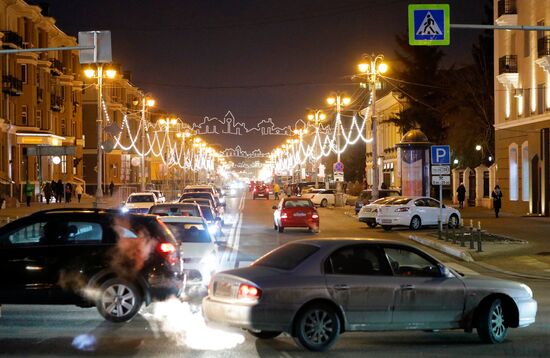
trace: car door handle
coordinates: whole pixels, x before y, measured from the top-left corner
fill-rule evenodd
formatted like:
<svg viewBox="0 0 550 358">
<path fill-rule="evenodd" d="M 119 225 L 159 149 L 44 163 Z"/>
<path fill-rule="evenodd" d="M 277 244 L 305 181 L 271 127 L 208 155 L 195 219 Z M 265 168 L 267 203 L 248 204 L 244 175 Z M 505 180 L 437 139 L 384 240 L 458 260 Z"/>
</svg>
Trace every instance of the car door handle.
<svg viewBox="0 0 550 358">
<path fill-rule="evenodd" d="M 350 288 L 350 286 L 346 284 L 337 284 L 339 285 L 335 285 L 334 288 L 336 290 L 349 290 Z"/>
<path fill-rule="evenodd" d="M 401 290 L 411 290 L 415 289 L 415 286 L 411 284 L 404 284 L 400 286 Z"/>
</svg>

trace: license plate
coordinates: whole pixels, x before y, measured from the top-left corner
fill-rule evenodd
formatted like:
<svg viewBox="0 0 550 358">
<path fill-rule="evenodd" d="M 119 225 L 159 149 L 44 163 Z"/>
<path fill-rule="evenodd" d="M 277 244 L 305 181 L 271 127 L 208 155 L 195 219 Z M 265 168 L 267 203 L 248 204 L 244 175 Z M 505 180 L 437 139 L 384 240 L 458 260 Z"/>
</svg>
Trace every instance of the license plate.
<svg viewBox="0 0 550 358">
<path fill-rule="evenodd" d="M 292 216 L 297 217 L 302 217 L 306 216 L 306 214 L 301 212 L 297 213 L 296 213 Z"/>
<path fill-rule="evenodd" d="M 221 282 L 219 281 L 215 283 L 214 295 L 219 296 L 227 297 L 231 296 L 232 290 L 232 285 L 226 282 Z"/>
<path fill-rule="evenodd" d="M 382 223 L 390 223 L 393 221 L 389 219 L 384 219 L 383 218 Z"/>
</svg>

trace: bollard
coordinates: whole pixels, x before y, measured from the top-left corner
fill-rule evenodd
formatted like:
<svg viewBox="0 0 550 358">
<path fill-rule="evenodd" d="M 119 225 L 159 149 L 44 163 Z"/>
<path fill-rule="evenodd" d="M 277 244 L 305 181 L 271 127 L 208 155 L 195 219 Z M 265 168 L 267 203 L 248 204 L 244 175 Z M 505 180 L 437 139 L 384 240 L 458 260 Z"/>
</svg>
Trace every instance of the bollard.
<svg viewBox="0 0 550 358">
<path fill-rule="evenodd" d="M 465 247 L 465 239 L 464 235 L 460 235 L 460 245 L 461 247 Z"/>
<path fill-rule="evenodd" d="M 478 233 L 477 242 L 478 246 L 477 247 L 477 252 L 481 252 L 483 251 L 482 248 L 482 233 L 481 229 L 478 229 Z"/>
</svg>

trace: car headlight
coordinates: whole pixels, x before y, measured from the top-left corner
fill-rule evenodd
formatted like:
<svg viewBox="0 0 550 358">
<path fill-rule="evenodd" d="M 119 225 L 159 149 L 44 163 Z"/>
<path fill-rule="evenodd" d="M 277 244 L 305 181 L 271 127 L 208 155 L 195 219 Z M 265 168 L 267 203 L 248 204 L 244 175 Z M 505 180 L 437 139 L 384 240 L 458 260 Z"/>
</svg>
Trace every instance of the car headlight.
<svg viewBox="0 0 550 358">
<path fill-rule="evenodd" d="M 531 288 L 525 284 L 520 284 L 520 285 L 528 294 L 531 299 L 533 297 L 533 293 Z"/>
<path fill-rule="evenodd" d="M 225 203 L 225 198 L 221 198 L 219 199 L 220 203 Z"/>
<path fill-rule="evenodd" d="M 129 209 L 127 207 L 123 207 L 120 209 L 122 213 L 128 213 L 129 211 Z"/>
<path fill-rule="evenodd" d="M 217 230 L 217 228 L 215 224 L 212 224 L 208 226 L 208 230 L 210 234 L 216 234 Z"/>
</svg>

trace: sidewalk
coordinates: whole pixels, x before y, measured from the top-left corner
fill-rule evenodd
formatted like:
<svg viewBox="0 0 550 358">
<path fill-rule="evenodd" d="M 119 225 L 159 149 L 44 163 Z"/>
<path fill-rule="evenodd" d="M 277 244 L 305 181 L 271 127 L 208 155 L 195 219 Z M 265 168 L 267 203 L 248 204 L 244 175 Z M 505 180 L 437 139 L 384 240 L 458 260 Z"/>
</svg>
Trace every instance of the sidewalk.
<svg viewBox="0 0 550 358">
<path fill-rule="evenodd" d="M 35 202 L 32 202 L 30 207 L 26 207 L 26 203 L 22 203 L 18 208 L 10 208 L 0 209 L 0 226 L 4 225 L 9 220 L 14 220 L 14 219 L 27 216 L 37 211 L 50 209 L 63 208 L 92 208 L 96 197 L 94 197 L 87 195 L 81 198 L 81 204 L 75 199 L 71 200 L 71 203 L 52 203 L 48 204 Z M 115 208 L 119 206 L 120 202 L 116 196 L 111 197 L 105 196 L 99 206 L 102 208 Z"/>
</svg>

